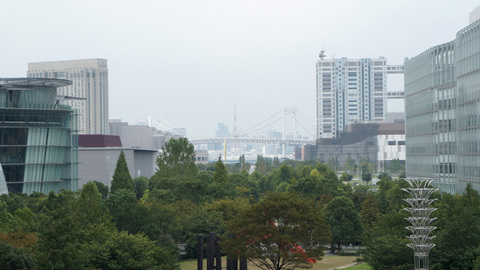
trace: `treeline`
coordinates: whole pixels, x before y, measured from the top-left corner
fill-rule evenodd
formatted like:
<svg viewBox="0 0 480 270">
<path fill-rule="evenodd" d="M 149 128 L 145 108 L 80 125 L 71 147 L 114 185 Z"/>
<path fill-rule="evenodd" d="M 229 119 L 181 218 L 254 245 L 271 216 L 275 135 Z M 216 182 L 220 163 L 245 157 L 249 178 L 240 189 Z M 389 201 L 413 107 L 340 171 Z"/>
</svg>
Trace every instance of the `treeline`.
<svg viewBox="0 0 480 270">
<path fill-rule="evenodd" d="M 185 244 L 185 254 L 181 258 L 195 258 L 197 233 L 207 235 L 212 231 L 223 237 L 233 230 L 245 230 L 243 226 L 262 219 L 263 225 L 258 223 L 259 236 L 247 239 L 252 249 L 257 238 L 263 241 L 281 229 L 273 229 L 289 222 L 282 233 L 291 243 L 305 241 L 297 232 L 310 231 L 319 241 L 311 247 L 329 245 L 331 250 L 342 254 L 341 245 L 365 245 L 361 257 L 375 269 L 413 269 L 413 251 L 407 247 L 409 231 L 405 229 L 407 212 L 402 209 L 407 206 L 403 200 L 407 194 L 401 190 L 408 184 L 384 173 L 378 176 L 380 180 L 374 190 L 371 186 L 349 184 L 350 177 L 346 174 L 340 179 L 329 165 L 289 161 L 269 160 L 259 157 L 254 172 L 249 174 L 250 166 L 242 157 L 236 165 L 225 165 L 220 159 L 213 165 L 195 166 L 193 146 L 186 139 L 170 140 L 157 159 L 158 172 L 150 179 L 142 177 L 131 179 L 123 153 L 119 157 L 110 190 L 99 182 L 90 182 L 77 192 L 62 191 L 58 194 L 17 194 L 3 195 L 0 199 L 0 264 L 3 269 L 178 269 L 179 244 Z M 438 228 L 432 233 L 437 237 L 432 241 L 437 245 L 430 253 L 431 269 L 480 269 L 480 195 L 469 186 L 463 196 L 438 193 L 434 195 L 438 199 L 433 206 L 439 209 L 433 214 L 439 219 L 432 224 Z M 324 251 L 306 252 L 320 258 Z M 266 249 L 264 244 L 259 250 Z"/>
</svg>

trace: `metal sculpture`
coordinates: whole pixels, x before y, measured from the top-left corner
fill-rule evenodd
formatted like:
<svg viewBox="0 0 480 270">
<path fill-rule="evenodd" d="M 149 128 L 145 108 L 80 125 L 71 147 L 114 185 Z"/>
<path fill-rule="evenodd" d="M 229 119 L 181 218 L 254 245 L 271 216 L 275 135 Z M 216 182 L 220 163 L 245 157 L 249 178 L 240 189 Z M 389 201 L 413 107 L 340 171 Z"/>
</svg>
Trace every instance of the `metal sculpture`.
<svg viewBox="0 0 480 270">
<path fill-rule="evenodd" d="M 408 238 L 413 242 L 408 244 L 407 245 L 414 250 L 414 270 L 429 270 L 429 251 L 436 245 L 431 243 L 431 240 L 436 236 L 429 236 L 430 234 L 436 227 L 429 225 L 437 218 L 430 218 L 431 213 L 437 210 L 436 208 L 432 208 L 431 205 L 436 199 L 430 199 L 430 196 L 439 189 L 430 187 L 430 185 L 433 181 L 433 179 L 426 179 L 406 178 L 405 181 L 409 182 L 410 188 L 401 189 L 409 194 L 411 198 L 403 199 L 411 206 L 408 208 L 403 208 L 410 213 L 411 217 L 406 218 L 412 225 L 405 227 L 413 233 Z"/>
</svg>

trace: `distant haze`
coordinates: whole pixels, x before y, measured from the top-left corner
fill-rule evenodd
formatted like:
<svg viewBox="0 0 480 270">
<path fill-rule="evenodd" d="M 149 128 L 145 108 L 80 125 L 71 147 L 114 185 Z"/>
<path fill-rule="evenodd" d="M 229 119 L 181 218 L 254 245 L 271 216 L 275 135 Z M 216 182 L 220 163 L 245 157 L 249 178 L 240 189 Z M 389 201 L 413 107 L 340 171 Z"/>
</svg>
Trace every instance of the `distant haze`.
<svg viewBox="0 0 480 270">
<path fill-rule="evenodd" d="M 284 107 L 294 107 L 311 122 L 315 124 L 315 64 L 321 49 L 325 48 L 327 57 L 372 58 L 385 56 L 390 64 L 402 64 L 405 57 L 412 57 L 431 47 L 454 39 L 457 32 L 468 24 L 469 13 L 478 5 L 478 1 L 412 0 L 393 1 L 377 0 L 320 1 L 316 0 L 245 0 L 239 1 L 223 0 L 211 1 L 207 0 L 97 1 L 90 0 L 78 1 L 7 1 L 2 2 L 2 31 L 0 77 L 25 77 L 28 62 L 97 58 L 108 58 L 109 74 L 110 118 L 134 123 L 149 116 L 161 117 L 178 126 L 186 128 L 189 135 L 213 137 L 218 122 L 223 122 L 233 129 L 233 109 L 235 100 L 237 107 L 237 125 L 239 130 L 250 128 Z M 399 111 L 403 109 L 403 102 L 392 102 L 390 110 Z"/>
</svg>

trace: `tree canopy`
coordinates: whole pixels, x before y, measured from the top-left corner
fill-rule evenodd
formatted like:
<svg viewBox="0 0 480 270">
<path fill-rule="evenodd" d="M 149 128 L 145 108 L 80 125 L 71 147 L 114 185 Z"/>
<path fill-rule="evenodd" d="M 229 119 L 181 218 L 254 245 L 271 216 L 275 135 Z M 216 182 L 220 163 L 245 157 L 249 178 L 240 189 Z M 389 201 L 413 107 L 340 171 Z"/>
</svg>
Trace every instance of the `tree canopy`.
<svg viewBox="0 0 480 270">
<path fill-rule="evenodd" d="M 157 176 L 160 177 L 166 177 L 175 178 L 181 180 L 195 177 L 198 170 L 195 164 L 195 155 L 194 146 L 189 142 L 187 138 L 177 138 L 179 139 L 171 138 L 165 145 L 156 160 L 156 163 L 158 167 Z"/>
<path fill-rule="evenodd" d="M 329 233 L 324 217 L 312 201 L 295 195 L 291 193 L 280 193 L 276 192 L 265 195 L 261 201 L 242 211 L 231 221 L 226 225 L 230 232 L 237 236 L 225 240 L 228 254 L 247 259 L 261 269 L 288 269 L 309 268 L 312 259 L 320 259 L 323 254 L 323 244 L 329 241 Z"/>
<path fill-rule="evenodd" d="M 124 152 L 122 151 L 121 150 L 116 166 L 115 171 L 112 178 L 111 187 L 110 191 L 113 193 L 121 189 L 125 189 L 133 191 L 133 187 L 132 180 L 128 167 Z"/>
</svg>

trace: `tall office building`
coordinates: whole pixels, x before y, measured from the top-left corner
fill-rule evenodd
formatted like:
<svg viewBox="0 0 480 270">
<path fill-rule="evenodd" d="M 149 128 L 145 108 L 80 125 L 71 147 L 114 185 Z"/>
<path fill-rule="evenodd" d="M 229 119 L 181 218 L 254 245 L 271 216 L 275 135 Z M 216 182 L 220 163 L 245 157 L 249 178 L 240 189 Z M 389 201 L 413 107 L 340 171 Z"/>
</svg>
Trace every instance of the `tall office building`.
<svg viewBox="0 0 480 270">
<path fill-rule="evenodd" d="M 416 177 L 435 178 L 434 183 L 440 190 L 451 193 L 463 193 L 467 184 L 471 183 L 475 189 L 480 190 L 480 40 L 480 22 L 478 15 L 477 20 L 458 32 L 455 40 L 433 47 L 405 62 L 406 126 L 406 142 L 407 146 L 406 169 L 407 177 Z M 473 17 L 480 12 L 472 12 Z"/>
<path fill-rule="evenodd" d="M 58 95 L 67 97 L 66 102 L 78 113 L 78 126 L 80 134 L 108 134 L 109 127 L 108 84 L 108 71 L 106 59 L 86 59 L 82 60 L 75 60 L 28 63 L 27 77 L 32 78 L 47 78 L 66 79 L 72 81 L 72 85 L 58 88 Z"/>
<path fill-rule="evenodd" d="M 325 59 L 325 53 L 322 51 L 316 65 L 317 83 L 317 138 L 337 138 L 341 132 L 345 131 L 347 125 L 359 122 L 384 121 L 387 119 L 387 99 L 392 98 L 404 98 L 404 91 L 387 91 L 387 74 L 403 74 L 403 65 L 387 65 L 387 60 L 382 57 L 375 59 L 368 58 L 356 59 L 339 58 Z"/>
</svg>

